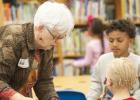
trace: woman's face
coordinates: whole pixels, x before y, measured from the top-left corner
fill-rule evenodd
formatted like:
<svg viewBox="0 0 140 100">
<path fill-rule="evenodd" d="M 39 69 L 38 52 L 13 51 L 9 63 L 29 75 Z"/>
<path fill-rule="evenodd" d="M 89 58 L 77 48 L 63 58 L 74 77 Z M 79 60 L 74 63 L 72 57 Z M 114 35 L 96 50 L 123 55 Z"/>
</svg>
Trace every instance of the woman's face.
<svg viewBox="0 0 140 100">
<path fill-rule="evenodd" d="M 65 37 L 66 36 L 62 36 L 58 33 L 59 34 L 55 33 L 51 33 L 51 31 L 45 27 L 42 28 L 42 29 L 38 31 L 38 37 L 37 35 L 36 39 L 37 37 L 36 42 L 38 46 L 36 47 L 39 49 L 48 50 L 52 48 L 56 45 L 57 41 Z M 40 38 L 42 39 L 39 39 Z"/>
</svg>

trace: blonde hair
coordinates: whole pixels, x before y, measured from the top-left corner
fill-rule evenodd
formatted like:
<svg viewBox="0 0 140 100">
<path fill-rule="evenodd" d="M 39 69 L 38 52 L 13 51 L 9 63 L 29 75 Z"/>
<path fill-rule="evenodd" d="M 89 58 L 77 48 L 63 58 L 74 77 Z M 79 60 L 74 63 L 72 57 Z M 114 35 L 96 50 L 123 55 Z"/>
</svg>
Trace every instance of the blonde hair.
<svg viewBox="0 0 140 100">
<path fill-rule="evenodd" d="M 107 75 L 111 80 L 113 82 L 113 86 L 117 88 L 121 87 L 119 88 L 125 87 L 129 89 L 130 89 L 134 86 L 133 85 L 136 81 L 137 74 L 136 73 L 136 69 L 135 69 L 133 64 L 129 59 L 125 58 L 117 58 L 114 60 L 110 63 L 109 63 L 107 71 Z"/>
</svg>

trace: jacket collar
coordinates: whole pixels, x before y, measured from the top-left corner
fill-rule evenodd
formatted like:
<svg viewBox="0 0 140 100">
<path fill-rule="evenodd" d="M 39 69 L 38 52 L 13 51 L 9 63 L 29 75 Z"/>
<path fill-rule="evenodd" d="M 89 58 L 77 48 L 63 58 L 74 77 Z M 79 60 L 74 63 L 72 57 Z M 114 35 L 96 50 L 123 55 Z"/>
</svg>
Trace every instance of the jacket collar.
<svg viewBox="0 0 140 100">
<path fill-rule="evenodd" d="M 34 37 L 34 27 L 33 23 L 25 23 L 27 24 L 23 24 L 23 30 L 25 34 L 26 42 L 29 50 L 35 50 Z"/>
</svg>

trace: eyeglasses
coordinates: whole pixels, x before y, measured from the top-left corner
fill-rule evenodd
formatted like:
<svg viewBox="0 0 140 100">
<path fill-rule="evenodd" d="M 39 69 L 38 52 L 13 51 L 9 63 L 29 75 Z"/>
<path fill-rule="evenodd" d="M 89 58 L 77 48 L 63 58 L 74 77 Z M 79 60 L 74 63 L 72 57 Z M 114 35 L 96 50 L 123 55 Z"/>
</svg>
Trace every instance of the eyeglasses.
<svg viewBox="0 0 140 100">
<path fill-rule="evenodd" d="M 54 40 L 55 38 L 55 37 L 51 31 L 50 31 L 48 27 L 46 27 L 48 31 L 53 38 Z"/>
<path fill-rule="evenodd" d="M 104 86 L 107 82 L 107 78 L 105 77 L 103 84 L 104 82 Z"/>
<path fill-rule="evenodd" d="M 65 33 L 67 32 L 64 32 L 65 35 L 59 35 L 59 32 L 58 35 L 55 36 L 50 30 L 49 27 L 46 27 L 48 31 L 53 38 L 54 39 L 62 39 L 67 36 L 66 35 Z M 56 25 L 55 25 L 53 29 L 54 29 Z"/>
</svg>

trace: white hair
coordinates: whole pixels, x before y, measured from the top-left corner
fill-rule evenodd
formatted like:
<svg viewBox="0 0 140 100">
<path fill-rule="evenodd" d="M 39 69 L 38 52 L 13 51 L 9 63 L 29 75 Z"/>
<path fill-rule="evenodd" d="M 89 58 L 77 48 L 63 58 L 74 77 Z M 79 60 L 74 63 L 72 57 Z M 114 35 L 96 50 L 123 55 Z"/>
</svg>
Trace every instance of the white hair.
<svg viewBox="0 0 140 100">
<path fill-rule="evenodd" d="M 46 2 L 39 6 L 39 7 L 34 17 L 34 26 L 38 26 L 43 25 L 48 28 L 49 28 L 50 31 L 54 34 L 54 33 L 57 34 L 55 33 L 59 34 L 58 33 L 62 35 L 65 34 L 70 33 L 72 30 L 74 26 L 74 22 L 73 17 L 69 9 L 64 4 L 55 2 L 47 1 Z"/>
</svg>

